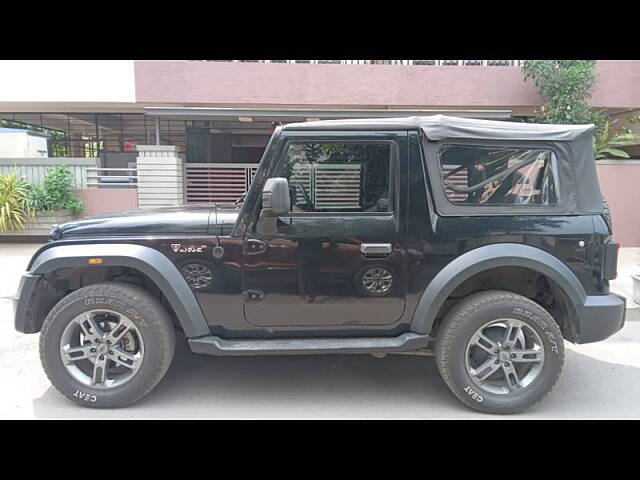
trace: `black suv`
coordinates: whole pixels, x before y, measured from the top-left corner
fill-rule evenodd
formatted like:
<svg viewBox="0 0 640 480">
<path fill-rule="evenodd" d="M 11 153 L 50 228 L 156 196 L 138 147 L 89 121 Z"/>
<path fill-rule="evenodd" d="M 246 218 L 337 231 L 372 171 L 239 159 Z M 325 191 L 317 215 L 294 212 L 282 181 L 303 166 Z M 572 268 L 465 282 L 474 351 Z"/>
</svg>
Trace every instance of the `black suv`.
<svg viewBox="0 0 640 480">
<path fill-rule="evenodd" d="M 186 337 L 192 352 L 213 355 L 348 354 L 431 351 L 446 384 L 463 403 L 482 412 L 517 413 L 541 400 L 555 385 L 564 362 L 564 339 L 578 344 L 603 340 L 624 326 L 625 299 L 609 292 L 609 280 L 616 277 L 617 245 L 613 242 L 598 183 L 592 146 L 593 126 L 540 125 L 435 116 L 393 119 L 341 120 L 290 124 L 275 130 L 248 193 L 234 205 L 195 205 L 103 215 L 53 227 L 49 241 L 33 256 L 21 281 L 15 305 L 15 328 L 23 333 L 40 333 L 40 354 L 45 371 L 55 387 L 72 400 L 93 407 L 120 407 L 138 400 L 153 389 L 171 365 L 177 333 Z"/>
</svg>

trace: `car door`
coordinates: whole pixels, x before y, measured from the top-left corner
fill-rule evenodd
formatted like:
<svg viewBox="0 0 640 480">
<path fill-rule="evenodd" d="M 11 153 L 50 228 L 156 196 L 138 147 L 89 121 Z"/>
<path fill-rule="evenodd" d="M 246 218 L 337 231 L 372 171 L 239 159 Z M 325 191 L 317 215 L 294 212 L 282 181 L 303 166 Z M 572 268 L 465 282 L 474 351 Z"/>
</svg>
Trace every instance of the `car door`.
<svg viewBox="0 0 640 480">
<path fill-rule="evenodd" d="M 277 233 L 268 235 L 250 233 L 246 234 L 243 273 L 246 301 L 244 309 L 246 321 L 254 326 L 273 327 L 291 327 L 389 325 L 399 320 L 405 308 L 405 232 L 403 187 L 400 172 L 406 168 L 406 132 L 336 132 L 311 135 L 307 132 L 303 135 L 283 135 L 274 176 L 288 179 L 292 206 L 290 214 L 278 218 Z"/>
</svg>

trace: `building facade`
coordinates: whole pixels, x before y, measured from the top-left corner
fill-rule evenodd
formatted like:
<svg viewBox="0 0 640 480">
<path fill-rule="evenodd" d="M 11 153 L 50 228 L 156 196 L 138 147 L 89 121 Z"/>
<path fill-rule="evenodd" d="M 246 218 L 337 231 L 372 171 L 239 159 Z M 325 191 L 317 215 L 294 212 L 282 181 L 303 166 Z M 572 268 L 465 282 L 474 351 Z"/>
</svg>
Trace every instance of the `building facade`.
<svg viewBox="0 0 640 480">
<path fill-rule="evenodd" d="M 320 119 L 409 116 L 441 113 L 479 118 L 523 121 L 533 116 L 542 101 L 531 82 L 524 81 L 518 60 L 340 60 L 192 61 L 0 61 L 0 128 L 29 130 L 47 137 L 48 148 L 40 163 L 64 163 L 90 159 L 91 163 L 78 185 L 87 203 L 102 211 L 106 208 L 147 207 L 187 202 L 232 201 L 239 197 L 249 185 L 272 131 L 280 124 Z M 596 65 L 597 82 L 590 104 L 623 121 L 640 107 L 640 61 L 598 61 Z M 0 134 L 0 170 L 20 161 L 3 155 Z M 630 150 L 631 155 L 640 159 L 640 150 Z M 614 206 L 621 213 L 623 206 Z"/>
</svg>

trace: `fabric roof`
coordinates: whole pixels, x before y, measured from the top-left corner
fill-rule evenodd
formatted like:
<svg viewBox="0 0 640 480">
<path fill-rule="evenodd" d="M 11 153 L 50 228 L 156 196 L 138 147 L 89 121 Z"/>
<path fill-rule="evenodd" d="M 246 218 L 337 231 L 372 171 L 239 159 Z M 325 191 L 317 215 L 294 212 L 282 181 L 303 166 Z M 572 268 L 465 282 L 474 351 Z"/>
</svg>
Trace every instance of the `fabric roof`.
<svg viewBox="0 0 640 480">
<path fill-rule="evenodd" d="M 287 124 L 283 128 L 288 130 L 347 129 L 392 129 L 402 128 L 423 130 L 428 139 L 437 141 L 446 138 L 456 138 L 502 140 L 528 140 L 571 141 L 584 134 L 590 134 L 594 129 L 595 125 L 558 125 L 488 120 L 457 117 L 442 115 L 416 116 L 401 118 L 390 118 L 331 120 Z"/>
</svg>

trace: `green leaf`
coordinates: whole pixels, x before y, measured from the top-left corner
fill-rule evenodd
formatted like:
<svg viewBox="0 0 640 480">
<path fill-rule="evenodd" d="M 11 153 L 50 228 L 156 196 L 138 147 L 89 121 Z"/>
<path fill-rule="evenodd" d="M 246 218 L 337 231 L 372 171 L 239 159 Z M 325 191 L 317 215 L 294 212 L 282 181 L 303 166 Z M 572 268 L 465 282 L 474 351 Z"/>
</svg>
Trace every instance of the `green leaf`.
<svg viewBox="0 0 640 480">
<path fill-rule="evenodd" d="M 625 151 L 613 148 L 608 148 L 603 151 L 612 155 L 623 158 L 629 158 L 629 154 Z"/>
</svg>

